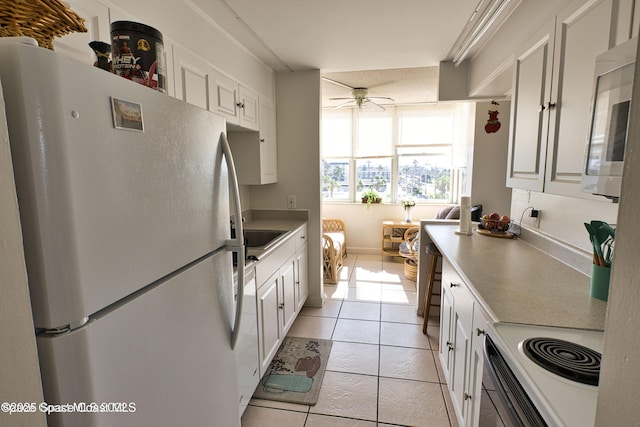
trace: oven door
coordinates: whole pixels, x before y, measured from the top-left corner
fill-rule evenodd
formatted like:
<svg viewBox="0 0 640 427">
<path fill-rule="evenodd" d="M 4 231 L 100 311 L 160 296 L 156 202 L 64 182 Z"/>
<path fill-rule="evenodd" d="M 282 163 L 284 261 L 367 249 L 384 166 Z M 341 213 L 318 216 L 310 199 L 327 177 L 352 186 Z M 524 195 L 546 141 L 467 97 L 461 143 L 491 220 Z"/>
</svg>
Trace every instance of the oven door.
<svg viewBox="0 0 640 427">
<path fill-rule="evenodd" d="M 502 407 L 497 410 L 502 414 L 507 414 L 509 419 L 502 419 L 507 426 L 520 427 L 528 427 L 547 426 L 547 424 L 527 395 L 525 391 L 490 337 L 487 335 L 485 339 L 484 355 L 485 357 L 485 370 L 489 375 L 494 383 L 500 401 L 493 403 Z"/>
</svg>

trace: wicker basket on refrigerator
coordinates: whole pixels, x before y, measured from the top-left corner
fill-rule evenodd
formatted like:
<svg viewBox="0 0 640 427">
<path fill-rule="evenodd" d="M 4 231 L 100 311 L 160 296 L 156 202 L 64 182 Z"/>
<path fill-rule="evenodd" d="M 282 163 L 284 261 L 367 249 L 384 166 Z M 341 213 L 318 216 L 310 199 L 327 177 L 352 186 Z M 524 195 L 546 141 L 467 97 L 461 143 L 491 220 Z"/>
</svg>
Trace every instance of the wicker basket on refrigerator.
<svg viewBox="0 0 640 427">
<path fill-rule="evenodd" d="M 84 21 L 78 14 L 71 10 L 62 2 L 58 0 L 0 0 L 0 37 L 14 37 L 21 36 L 32 37 L 38 42 L 39 46 L 53 50 L 53 39 L 74 32 L 87 32 Z"/>
</svg>

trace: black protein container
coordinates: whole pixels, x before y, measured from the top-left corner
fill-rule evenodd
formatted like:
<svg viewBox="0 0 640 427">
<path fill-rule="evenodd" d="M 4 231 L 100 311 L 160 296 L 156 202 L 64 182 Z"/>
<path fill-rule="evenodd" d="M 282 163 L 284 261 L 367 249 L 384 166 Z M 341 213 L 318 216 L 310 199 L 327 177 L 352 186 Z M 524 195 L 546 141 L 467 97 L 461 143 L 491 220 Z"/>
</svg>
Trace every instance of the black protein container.
<svg viewBox="0 0 640 427">
<path fill-rule="evenodd" d="M 116 21 L 111 24 L 112 58 L 113 72 L 121 76 L 159 91 L 167 93 L 165 58 L 162 35 L 158 30 L 145 24 L 128 21 Z"/>
</svg>

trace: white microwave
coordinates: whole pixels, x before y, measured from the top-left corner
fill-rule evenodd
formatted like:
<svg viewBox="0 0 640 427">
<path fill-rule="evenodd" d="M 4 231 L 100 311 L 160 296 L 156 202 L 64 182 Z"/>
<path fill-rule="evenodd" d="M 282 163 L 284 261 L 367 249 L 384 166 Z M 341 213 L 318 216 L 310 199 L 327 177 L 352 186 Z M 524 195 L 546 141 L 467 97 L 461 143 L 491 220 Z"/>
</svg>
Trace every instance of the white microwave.
<svg viewBox="0 0 640 427">
<path fill-rule="evenodd" d="M 586 160 L 581 182 L 581 191 L 607 197 L 617 202 L 620 196 L 620 192 L 624 157 L 629 119 L 629 115 L 637 45 L 637 38 L 633 38 L 600 55 L 596 59 L 593 97 L 592 101 Z"/>
</svg>

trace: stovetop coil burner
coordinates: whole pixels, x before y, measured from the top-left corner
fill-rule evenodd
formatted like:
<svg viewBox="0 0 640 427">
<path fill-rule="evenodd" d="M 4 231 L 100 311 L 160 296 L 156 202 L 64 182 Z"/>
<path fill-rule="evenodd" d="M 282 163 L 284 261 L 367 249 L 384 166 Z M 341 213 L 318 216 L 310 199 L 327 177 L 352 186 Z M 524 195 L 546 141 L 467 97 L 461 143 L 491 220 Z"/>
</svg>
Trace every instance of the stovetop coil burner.
<svg viewBox="0 0 640 427">
<path fill-rule="evenodd" d="M 570 380 L 585 384 L 597 386 L 599 381 L 599 376 L 601 361 L 601 354 L 596 351 L 578 344 L 554 338 L 537 337 L 526 339 L 523 344 L 523 351 L 531 360 L 543 368 L 558 375 Z"/>
</svg>

